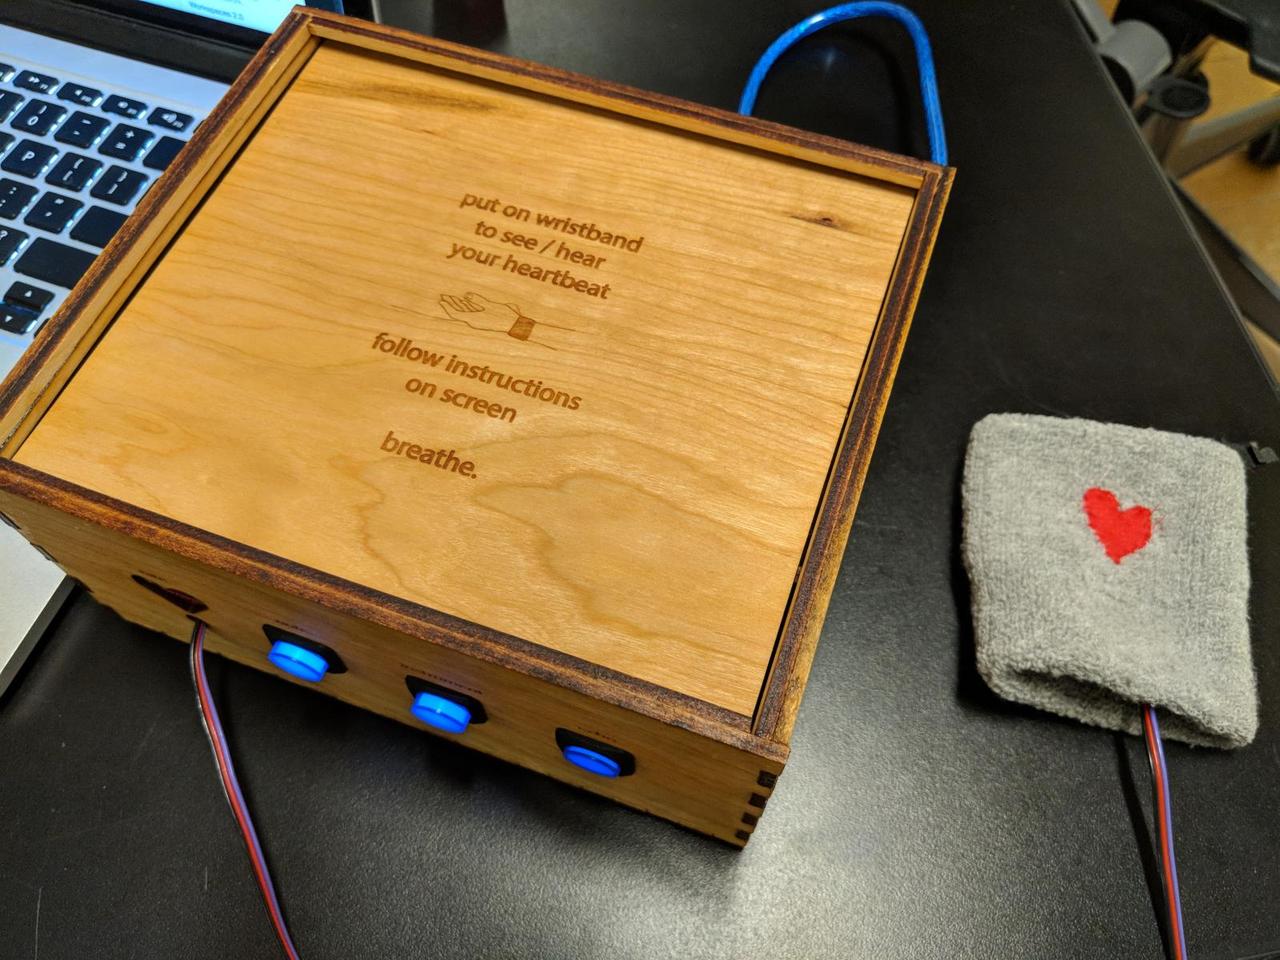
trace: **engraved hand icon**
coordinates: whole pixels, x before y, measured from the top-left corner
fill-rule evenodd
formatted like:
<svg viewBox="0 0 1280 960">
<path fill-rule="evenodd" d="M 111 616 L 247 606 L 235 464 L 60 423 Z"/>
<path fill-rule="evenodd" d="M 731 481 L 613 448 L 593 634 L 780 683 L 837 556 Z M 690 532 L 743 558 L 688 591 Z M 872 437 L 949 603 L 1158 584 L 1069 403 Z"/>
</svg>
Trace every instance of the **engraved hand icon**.
<svg viewBox="0 0 1280 960">
<path fill-rule="evenodd" d="M 496 301 L 477 293 L 469 292 L 465 296 L 441 295 L 439 304 L 449 318 L 477 329 L 504 331 L 511 337 L 522 340 L 529 340 L 536 322 L 522 313 L 516 304 Z"/>
</svg>

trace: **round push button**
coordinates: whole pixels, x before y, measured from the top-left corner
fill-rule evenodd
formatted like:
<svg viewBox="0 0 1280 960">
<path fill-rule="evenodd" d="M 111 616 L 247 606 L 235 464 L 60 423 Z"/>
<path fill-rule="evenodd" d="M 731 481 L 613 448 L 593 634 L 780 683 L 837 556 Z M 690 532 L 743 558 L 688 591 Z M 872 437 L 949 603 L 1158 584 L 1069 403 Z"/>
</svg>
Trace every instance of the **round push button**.
<svg viewBox="0 0 1280 960">
<path fill-rule="evenodd" d="M 287 641 L 281 640 L 274 642 L 268 656 L 269 661 L 281 670 L 291 675 L 313 683 L 322 680 L 329 668 L 328 662 L 322 655 Z"/>
<path fill-rule="evenodd" d="M 428 692 L 421 692 L 416 695 L 411 706 L 411 712 L 417 719 L 430 726 L 451 733 L 461 733 L 466 730 L 471 720 L 471 714 L 467 707 L 450 699 Z"/>
<path fill-rule="evenodd" d="M 613 778 L 618 777 L 621 771 L 621 766 L 617 761 L 597 751 L 579 745 L 571 745 L 563 747 L 563 754 L 566 760 L 584 770 L 600 776 Z"/>
</svg>

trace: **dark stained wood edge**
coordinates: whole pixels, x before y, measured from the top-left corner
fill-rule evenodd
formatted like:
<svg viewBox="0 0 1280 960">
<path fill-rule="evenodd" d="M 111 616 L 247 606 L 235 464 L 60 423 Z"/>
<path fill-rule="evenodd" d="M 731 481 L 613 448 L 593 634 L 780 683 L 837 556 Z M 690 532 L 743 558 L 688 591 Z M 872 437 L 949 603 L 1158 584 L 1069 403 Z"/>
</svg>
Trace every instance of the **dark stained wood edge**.
<svg viewBox="0 0 1280 960">
<path fill-rule="evenodd" d="M 263 80 L 276 54 L 306 27 L 306 19 L 295 12 L 290 14 L 247 65 L 235 82 L 166 170 L 146 193 L 131 216 L 99 255 L 59 309 L 44 325 L 16 365 L 0 383 L 0 414 L 7 414 L 20 399 L 24 390 L 42 376 L 49 376 L 50 359 L 62 341 L 76 331 L 80 312 L 95 294 L 116 265 L 124 251 L 131 247 L 185 178 L 195 158 L 215 142 L 254 88 Z M 0 437 L 0 447 L 9 440 L 8 435 Z"/>
<path fill-rule="evenodd" d="M 845 429 L 811 535 L 754 718 L 753 729 L 762 738 L 788 743 L 823 623 L 884 413 L 954 175 L 953 168 L 935 168 L 921 185 L 868 356 L 853 395 Z"/>
<path fill-rule="evenodd" d="M 545 647 L 364 586 L 142 509 L 10 460 L 0 458 L 0 490 L 116 532 L 203 565 L 462 654 L 540 679 L 783 764 L 787 755 L 786 746 L 759 739 L 749 731 L 750 717 Z"/>
<path fill-rule="evenodd" d="M 561 97 L 592 106 L 599 97 L 620 104 L 616 112 L 628 117 L 635 114 L 620 105 L 650 109 L 714 126 L 722 130 L 743 133 L 880 168 L 888 181 L 915 189 L 930 173 L 937 175 L 943 168 L 922 160 L 756 118 L 604 80 L 383 25 L 377 25 L 314 8 L 294 10 L 307 19 L 313 34 L 328 39 L 344 39 L 358 46 L 361 40 L 384 41 L 504 73 L 512 77 L 549 83 L 563 89 Z M 759 144 L 759 148 L 768 150 L 768 144 Z"/>
</svg>

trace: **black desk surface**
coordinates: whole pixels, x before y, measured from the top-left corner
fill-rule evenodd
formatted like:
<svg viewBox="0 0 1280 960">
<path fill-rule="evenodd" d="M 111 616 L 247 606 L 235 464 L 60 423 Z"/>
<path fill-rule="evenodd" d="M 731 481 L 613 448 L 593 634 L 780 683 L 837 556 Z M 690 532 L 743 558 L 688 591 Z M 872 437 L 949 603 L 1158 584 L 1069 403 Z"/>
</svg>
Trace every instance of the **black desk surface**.
<svg viewBox="0 0 1280 960">
<path fill-rule="evenodd" d="M 258 673 L 216 662 L 212 671 L 239 768 L 305 958 L 690 957 L 1161 958 L 1149 837 L 1147 764 L 1140 743 L 998 702 L 975 674 L 965 578 L 958 560 L 958 472 L 970 424 L 996 409 L 1085 416 L 1280 446 L 1280 414 L 1273 391 L 1158 173 L 1063 3 L 917 1 L 936 48 L 957 182 L 894 392 L 798 725 L 792 759 L 756 836 L 743 853 Z M 182 645 L 136 630 L 80 595 L 66 611 L 0 708 L 0 957 L 277 957 L 277 953 L 200 732 Z M 1254 649 L 1262 691 L 1262 730 L 1255 745 L 1234 754 L 1169 747 L 1190 955 L 1225 960 L 1280 951 L 1280 465 L 1251 472 Z M 498 50 L 730 108 L 757 53 L 810 3 L 511 0 Z M 906 49 L 887 27 L 823 37 L 781 67 L 759 104 L 761 115 L 889 146 L 923 146 L 886 106 L 895 89 L 912 97 Z M 388 19 L 430 30 L 429 8 L 384 0 Z"/>
</svg>

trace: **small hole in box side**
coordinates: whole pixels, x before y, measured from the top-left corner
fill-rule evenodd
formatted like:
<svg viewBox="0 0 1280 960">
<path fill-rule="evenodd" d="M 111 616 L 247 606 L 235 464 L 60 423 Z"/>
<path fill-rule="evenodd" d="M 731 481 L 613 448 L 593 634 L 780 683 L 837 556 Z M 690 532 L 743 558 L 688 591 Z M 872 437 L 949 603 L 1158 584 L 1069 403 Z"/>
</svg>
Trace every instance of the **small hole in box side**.
<svg viewBox="0 0 1280 960">
<path fill-rule="evenodd" d="M 199 613 L 208 609 L 206 604 L 189 594 L 177 589 L 164 586 L 150 579 L 139 574 L 135 574 L 131 576 L 134 582 L 191 615 Z"/>
</svg>

